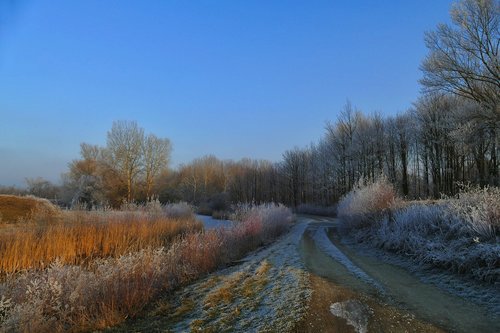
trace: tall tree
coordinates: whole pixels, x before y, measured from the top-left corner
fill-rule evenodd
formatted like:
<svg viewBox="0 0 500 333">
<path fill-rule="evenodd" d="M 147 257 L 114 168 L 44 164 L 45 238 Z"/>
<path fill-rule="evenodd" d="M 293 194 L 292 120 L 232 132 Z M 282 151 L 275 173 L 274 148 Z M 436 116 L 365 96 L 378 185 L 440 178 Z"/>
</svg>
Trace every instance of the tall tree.
<svg viewBox="0 0 500 333">
<path fill-rule="evenodd" d="M 435 31 L 426 33 L 425 41 L 430 52 L 421 65 L 424 76 L 421 82 L 428 90 L 439 90 L 452 93 L 476 101 L 481 105 L 484 112 L 470 116 L 478 117 L 496 127 L 500 119 L 500 61 L 499 56 L 500 34 L 500 2 L 496 0 L 463 0 L 453 5 L 451 12 L 452 26 L 445 24 L 440 24 Z"/>
<path fill-rule="evenodd" d="M 148 199 L 150 198 L 155 178 L 159 175 L 162 170 L 166 169 L 169 161 L 170 155 L 172 149 L 170 141 L 171 140 L 159 138 L 153 134 L 149 134 L 144 139 L 142 150 L 144 162 L 144 179 L 146 187 L 146 195 Z"/>
<path fill-rule="evenodd" d="M 142 165 L 142 152 L 144 137 L 144 130 L 138 126 L 137 122 L 115 121 L 107 136 L 107 147 L 115 167 L 125 181 L 127 190 L 127 201 L 133 201 L 133 187 L 136 179 L 141 171 Z"/>
<path fill-rule="evenodd" d="M 411 132 L 410 119 L 407 114 L 396 116 L 395 122 L 397 137 L 398 146 L 398 150 L 401 166 L 401 180 L 402 192 L 406 197 L 409 193 L 408 169 L 409 157 L 410 136 Z"/>
</svg>

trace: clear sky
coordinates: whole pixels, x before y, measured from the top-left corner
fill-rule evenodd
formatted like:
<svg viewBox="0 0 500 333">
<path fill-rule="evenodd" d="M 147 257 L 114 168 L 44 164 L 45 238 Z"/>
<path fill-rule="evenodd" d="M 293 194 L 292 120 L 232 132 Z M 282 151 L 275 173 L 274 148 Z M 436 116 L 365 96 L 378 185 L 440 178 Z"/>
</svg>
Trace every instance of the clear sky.
<svg viewBox="0 0 500 333">
<path fill-rule="evenodd" d="M 171 140 L 174 148 L 172 156 L 174 166 L 206 154 L 213 154 L 223 159 L 248 157 L 278 161 L 285 150 L 320 139 L 326 121 L 335 119 L 347 99 L 364 111 L 391 114 L 407 109 L 420 93 L 418 65 L 427 52 L 423 40 L 424 31 L 433 30 L 438 23 L 449 21 L 450 0 L 389 1 L 229 0 L 166 0 L 162 1 L 102 0 L 0 0 L 0 185 L 24 185 L 24 178 L 40 176 L 56 182 L 69 162 L 78 157 L 80 142 L 104 145 L 113 120 L 136 120 L 146 131 Z"/>
</svg>

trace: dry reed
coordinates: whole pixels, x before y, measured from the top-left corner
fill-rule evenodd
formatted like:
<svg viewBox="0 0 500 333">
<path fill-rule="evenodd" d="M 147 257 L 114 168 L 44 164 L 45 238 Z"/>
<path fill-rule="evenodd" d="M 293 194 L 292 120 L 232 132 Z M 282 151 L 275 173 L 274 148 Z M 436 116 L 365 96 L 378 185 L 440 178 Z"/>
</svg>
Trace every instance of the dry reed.
<svg viewBox="0 0 500 333">
<path fill-rule="evenodd" d="M 64 212 L 59 222 L 42 224 L 38 223 L 21 225 L 0 232 L 0 274 L 7 274 L 29 269 L 43 269 L 56 260 L 64 264 L 87 265 L 97 258 L 116 257 L 131 252 L 135 252 L 147 247 L 157 247 L 164 246 L 175 237 L 179 235 L 202 229 L 202 225 L 192 217 L 188 219 L 180 219 L 168 218 L 160 214 L 154 214 L 146 212 Z"/>
<path fill-rule="evenodd" d="M 161 292 L 171 291 L 241 256 L 258 245 L 269 241 L 286 230 L 292 219 L 291 211 L 282 206 L 268 206 L 255 207 L 245 213 L 246 217 L 233 228 L 189 233 L 177 238 L 166 247 L 154 248 L 150 246 L 142 250 L 125 254 L 118 257 L 95 260 L 90 267 L 64 264 L 58 260 L 43 270 L 32 270 L 0 283 L 0 331 L 27 332 L 75 332 L 99 330 L 121 323 L 126 319 L 136 315 Z M 120 217 L 121 224 L 127 224 L 126 217 Z"/>
</svg>

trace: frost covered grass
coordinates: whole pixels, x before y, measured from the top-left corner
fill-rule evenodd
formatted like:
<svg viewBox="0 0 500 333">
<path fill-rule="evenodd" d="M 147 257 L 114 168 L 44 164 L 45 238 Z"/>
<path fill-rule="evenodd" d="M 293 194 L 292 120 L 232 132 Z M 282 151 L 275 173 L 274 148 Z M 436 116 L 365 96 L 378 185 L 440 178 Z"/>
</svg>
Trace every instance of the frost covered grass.
<svg viewBox="0 0 500 333">
<path fill-rule="evenodd" d="M 398 253 L 411 258 L 423 265 L 441 268 L 455 273 L 467 275 L 477 280 L 493 283 L 500 283 L 500 188 L 469 188 L 462 192 L 455 198 L 446 198 L 433 202 L 412 202 L 398 208 L 393 206 L 369 213 L 372 218 L 371 224 L 359 224 L 352 232 L 356 240 L 368 243 L 385 250 Z M 349 222 L 343 222 L 352 225 L 350 221 L 360 216 L 356 208 L 350 216 L 350 209 L 346 209 L 341 216 Z M 373 196 L 377 196 L 377 192 L 373 192 Z"/>
<path fill-rule="evenodd" d="M 194 215 L 194 207 L 186 202 L 169 203 L 165 204 L 161 204 L 159 200 L 155 199 L 147 202 L 145 204 L 131 203 L 124 203 L 121 207 L 121 211 L 145 212 L 148 213 L 164 215 L 166 217 L 176 219 L 191 219 Z"/>
<path fill-rule="evenodd" d="M 58 219 L 53 222 L 50 218 L 44 223 L 20 225 L 0 232 L 0 275 L 14 273 L 28 269 L 43 269 L 56 260 L 64 264 L 81 265 L 87 265 L 97 258 L 116 257 L 148 247 L 157 247 L 164 246 L 178 235 L 200 230 L 202 226 L 195 218 L 193 214 L 179 218 L 172 218 L 160 211 L 68 211 L 62 213 Z M 43 219 L 37 216 L 38 220 Z"/>
<path fill-rule="evenodd" d="M 134 317 L 152 300 L 162 292 L 171 291 L 210 272 L 236 259 L 252 248 L 246 243 L 250 240 L 253 247 L 269 241 L 289 227 L 292 217 L 291 212 L 282 206 L 268 206 L 252 207 L 251 213 L 240 223 L 233 228 L 188 233 L 175 239 L 167 246 L 154 248 L 150 246 L 140 250 L 118 256 L 95 260 L 88 266 L 63 264 L 59 259 L 43 270 L 31 270 L 8 279 L 0 285 L 0 331 L 33 331 L 40 332 L 87 331 L 101 329 L 121 323 L 127 318 Z"/>
</svg>

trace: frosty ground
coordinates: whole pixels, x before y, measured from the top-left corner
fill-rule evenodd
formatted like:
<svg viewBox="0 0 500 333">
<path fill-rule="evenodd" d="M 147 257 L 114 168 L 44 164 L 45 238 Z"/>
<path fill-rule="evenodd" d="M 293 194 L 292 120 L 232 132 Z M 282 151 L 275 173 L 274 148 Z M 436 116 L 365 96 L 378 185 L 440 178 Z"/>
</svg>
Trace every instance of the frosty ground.
<svg viewBox="0 0 500 333">
<path fill-rule="evenodd" d="M 444 291 L 432 284 L 434 275 L 420 271 L 418 277 L 397 265 L 396 257 L 390 262 L 389 258 L 377 257 L 352 244 L 343 244 L 335 233 L 336 219 L 300 217 L 291 231 L 271 245 L 258 250 L 228 268 L 216 272 L 172 294 L 166 294 L 160 299 L 139 319 L 131 321 L 111 331 L 214 332 L 364 332 L 376 331 L 397 332 L 438 332 L 451 330 L 461 332 L 480 329 L 484 332 L 495 332 L 499 330 L 498 316 L 493 313 L 499 298 L 495 296 L 495 290 L 487 289 L 483 292 L 490 295 L 490 304 L 476 305 L 474 296 L 482 291 L 478 285 L 457 284 L 454 289 L 471 290 L 468 301 L 452 294 L 453 290 Z"/>
</svg>

